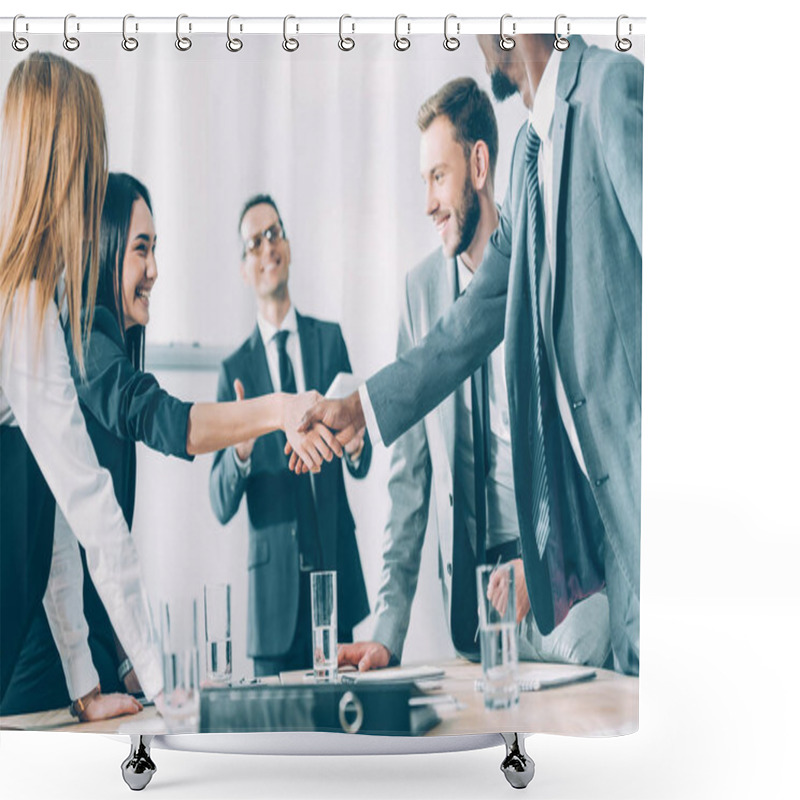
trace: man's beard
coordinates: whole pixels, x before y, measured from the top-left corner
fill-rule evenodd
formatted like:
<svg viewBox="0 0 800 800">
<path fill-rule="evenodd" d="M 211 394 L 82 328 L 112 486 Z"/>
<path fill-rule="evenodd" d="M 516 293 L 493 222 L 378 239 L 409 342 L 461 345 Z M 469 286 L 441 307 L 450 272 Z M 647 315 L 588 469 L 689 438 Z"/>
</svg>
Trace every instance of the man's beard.
<svg viewBox="0 0 800 800">
<path fill-rule="evenodd" d="M 496 68 L 491 75 L 491 86 L 493 95 L 498 102 L 502 102 L 516 93 L 518 89 L 500 69 Z"/>
<path fill-rule="evenodd" d="M 459 255 L 468 249 L 474 237 L 480 220 L 481 212 L 478 195 L 468 177 L 465 182 L 461 205 L 455 209 L 455 216 L 460 232 L 460 237 L 454 255 Z"/>
</svg>

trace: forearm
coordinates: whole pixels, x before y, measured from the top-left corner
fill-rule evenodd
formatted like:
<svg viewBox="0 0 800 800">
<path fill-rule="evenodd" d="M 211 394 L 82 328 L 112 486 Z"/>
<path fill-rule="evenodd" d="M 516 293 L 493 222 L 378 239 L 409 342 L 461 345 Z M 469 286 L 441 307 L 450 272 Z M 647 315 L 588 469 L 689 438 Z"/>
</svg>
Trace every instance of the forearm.
<svg viewBox="0 0 800 800">
<path fill-rule="evenodd" d="M 255 438 L 282 428 L 284 416 L 286 394 L 277 393 L 236 402 L 214 403 L 196 403 L 191 408 L 187 433 L 187 452 L 191 455 L 214 452 L 246 440 Z"/>
</svg>

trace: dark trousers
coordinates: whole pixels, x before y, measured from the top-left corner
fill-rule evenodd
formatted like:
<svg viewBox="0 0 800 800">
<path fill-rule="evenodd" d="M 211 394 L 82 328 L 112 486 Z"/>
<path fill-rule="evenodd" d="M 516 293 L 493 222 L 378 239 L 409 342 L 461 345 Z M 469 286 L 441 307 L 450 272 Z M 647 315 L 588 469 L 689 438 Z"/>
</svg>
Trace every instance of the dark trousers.
<svg viewBox="0 0 800 800">
<path fill-rule="evenodd" d="M 293 639 L 288 652 L 277 658 L 263 658 L 257 657 L 253 659 L 255 677 L 262 677 L 276 675 L 282 672 L 301 670 L 311 670 L 313 666 L 313 650 L 311 616 L 310 583 L 310 572 L 300 572 L 300 593 L 297 620 Z M 338 643 L 352 643 L 352 629 L 338 629 Z"/>
<path fill-rule="evenodd" d="M 48 581 L 52 552 L 55 501 L 18 427 L 0 426 L 0 701 L 4 698 L 9 685 L 25 638 L 34 615 L 41 604 Z"/>
</svg>

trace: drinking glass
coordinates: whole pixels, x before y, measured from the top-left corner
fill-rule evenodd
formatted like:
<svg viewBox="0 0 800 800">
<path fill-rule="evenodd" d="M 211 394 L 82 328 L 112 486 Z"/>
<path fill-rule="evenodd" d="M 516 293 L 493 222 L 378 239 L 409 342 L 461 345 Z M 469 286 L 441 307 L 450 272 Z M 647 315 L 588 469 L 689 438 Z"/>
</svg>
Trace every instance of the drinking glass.
<svg viewBox="0 0 800 800">
<path fill-rule="evenodd" d="M 231 611 L 231 585 L 226 583 L 207 584 L 204 589 L 206 668 L 206 677 L 211 683 L 227 685 L 231 683 L 232 672 Z"/>
<path fill-rule="evenodd" d="M 312 630 L 314 659 L 313 664 L 315 681 L 319 683 L 337 682 L 338 676 L 337 592 L 337 576 L 335 571 L 312 572 L 310 578 L 311 586 Z"/>
<path fill-rule="evenodd" d="M 199 699 L 200 687 L 199 656 L 197 630 L 197 602 L 194 598 L 182 597 L 161 603 L 161 642 L 164 676 L 164 717 L 169 733 L 188 733 L 197 732 L 199 721 Z"/>
</svg>

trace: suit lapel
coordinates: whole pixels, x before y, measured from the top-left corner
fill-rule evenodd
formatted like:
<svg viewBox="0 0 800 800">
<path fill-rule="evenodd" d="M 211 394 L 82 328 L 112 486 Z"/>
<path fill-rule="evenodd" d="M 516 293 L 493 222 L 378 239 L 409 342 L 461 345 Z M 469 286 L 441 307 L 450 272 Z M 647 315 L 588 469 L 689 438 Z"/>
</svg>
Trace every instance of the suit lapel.
<svg viewBox="0 0 800 800">
<path fill-rule="evenodd" d="M 301 355 L 306 391 L 314 389 L 323 393 L 328 387 L 322 387 L 320 342 L 319 331 L 313 320 L 296 313 Z"/>
<path fill-rule="evenodd" d="M 442 270 L 443 278 L 435 282 L 436 291 L 430 318 L 433 326 L 455 301 L 458 295 L 456 275 L 457 263 L 455 258 L 447 258 L 442 251 Z M 455 393 L 451 393 L 438 407 L 441 427 L 443 433 L 445 448 L 450 464 L 450 472 L 454 475 L 455 463 L 455 424 L 456 408 Z"/>
<path fill-rule="evenodd" d="M 274 393 L 274 389 L 270 375 L 263 341 L 258 324 L 255 329 L 250 338 L 250 348 L 246 365 L 246 381 L 252 388 L 252 396 Z"/>
</svg>

